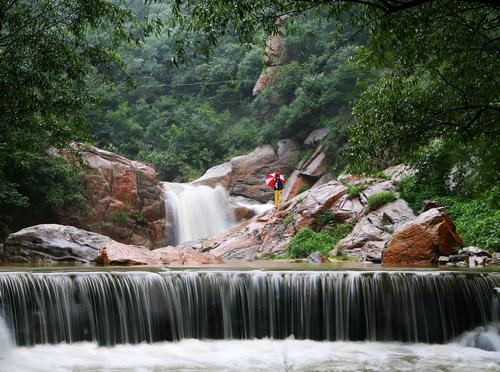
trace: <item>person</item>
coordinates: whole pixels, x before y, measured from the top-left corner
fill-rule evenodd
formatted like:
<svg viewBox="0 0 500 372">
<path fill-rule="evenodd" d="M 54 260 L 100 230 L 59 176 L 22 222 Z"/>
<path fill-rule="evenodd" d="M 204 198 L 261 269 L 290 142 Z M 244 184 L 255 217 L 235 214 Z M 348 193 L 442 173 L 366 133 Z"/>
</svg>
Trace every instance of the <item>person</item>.
<svg viewBox="0 0 500 372">
<path fill-rule="evenodd" d="M 274 188 L 275 202 L 275 206 L 276 210 L 280 206 L 282 199 L 282 191 L 284 187 L 284 183 L 279 174 L 276 174 L 274 180 Z"/>
</svg>

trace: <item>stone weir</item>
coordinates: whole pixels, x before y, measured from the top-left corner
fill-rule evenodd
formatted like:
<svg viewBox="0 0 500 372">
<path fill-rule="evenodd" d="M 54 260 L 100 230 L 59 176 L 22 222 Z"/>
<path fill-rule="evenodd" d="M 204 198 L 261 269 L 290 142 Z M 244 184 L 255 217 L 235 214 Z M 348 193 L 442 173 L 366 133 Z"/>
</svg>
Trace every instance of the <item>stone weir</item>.
<svg viewBox="0 0 500 372">
<path fill-rule="evenodd" d="M 500 273 L 415 272 L 199 272 L 150 272 L 31 273 L 0 273 L 0 313 L 18 345 L 28 345 L 67 342 L 93 341 L 103 345 L 178 340 L 186 338 L 207 339 L 242 339 L 265 338 L 283 339 L 292 336 L 298 339 L 329 340 L 371 340 L 437 343 L 444 343 L 452 340 L 463 332 L 492 322 L 498 324 L 500 313 L 499 301 Z"/>
</svg>

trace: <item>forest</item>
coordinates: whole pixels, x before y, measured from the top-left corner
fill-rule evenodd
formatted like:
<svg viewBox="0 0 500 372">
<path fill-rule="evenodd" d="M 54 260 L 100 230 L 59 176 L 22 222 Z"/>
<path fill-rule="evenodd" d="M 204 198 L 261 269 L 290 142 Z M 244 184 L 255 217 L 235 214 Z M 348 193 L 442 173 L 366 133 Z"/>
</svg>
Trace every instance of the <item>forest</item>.
<svg viewBox="0 0 500 372">
<path fill-rule="evenodd" d="M 416 211 L 424 200 L 442 200 L 467 243 L 500 251 L 499 171 L 500 167 L 500 76 L 500 9 L 494 1 L 265 1 L 192 1 L 128 2 L 100 0 L 30 1 L 4 0 L 0 16 L 0 233 L 2 237 L 24 226 L 52 220 L 56 209 L 68 204 L 83 207 L 86 199 L 80 182 L 82 169 L 50 155 L 53 148 L 62 149 L 77 140 L 153 165 L 163 181 L 189 182 L 201 176 L 208 168 L 248 152 L 262 144 L 274 144 L 285 137 L 303 140 L 312 129 L 328 127 L 326 143 L 332 174 L 376 174 L 391 164 L 408 163 L 418 172 L 398 185 L 399 191 Z M 275 63 L 280 75 L 275 85 L 256 95 L 251 92 L 263 68 L 264 49 L 268 35 L 278 32 L 285 33 L 286 62 Z M 283 26 L 276 22 L 283 14 L 289 16 Z"/>
</svg>

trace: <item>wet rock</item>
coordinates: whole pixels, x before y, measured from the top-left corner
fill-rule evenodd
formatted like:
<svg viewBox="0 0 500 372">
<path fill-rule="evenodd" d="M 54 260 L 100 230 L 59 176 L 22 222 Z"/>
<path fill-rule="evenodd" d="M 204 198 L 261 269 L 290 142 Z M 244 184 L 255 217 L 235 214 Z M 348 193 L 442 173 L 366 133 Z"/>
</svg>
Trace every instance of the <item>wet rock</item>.
<svg viewBox="0 0 500 372">
<path fill-rule="evenodd" d="M 103 265 L 122 266 L 144 265 L 157 266 L 161 266 L 163 263 L 160 258 L 147 248 L 143 247 L 133 246 L 120 243 L 113 241 L 101 250 L 95 260 L 95 262 Z"/>
<path fill-rule="evenodd" d="M 486 256 L 470 256 L 468 259 L 468 263 L 469 267 L 484 266 L 485 266 L 487 258 L 489 258 Z"/>
<path fill-rule="evenodd" d="M 366 216 L 362 217 L 354 227 L 352 233 L 345 238 L 339 241 L 332 252 L 337 255 L 347 255 L 364 260 L 375 262 L 380 262 L 383 250 L 395 229 L 407 222 L 415 218 L 411 209 L 404 200 L 399 199 L 394 202 L 388 204 L 370 213 Z"/>
<path fill-rule="evenodd" d="M 471 256 L 491 257 L 490 253 L 478 247 L 469 246 L 459 250 L 458 254 L 469 256 Z"/>
<path fill-rule="evenodd" d="M 464 245 L 456 230 L 455 226 L 447 214 L 442 209 L 432 209 L 421 214 L 414 220 L 400 227 L 392 237 L 384 251 L 382 259 L 382 264 L 416 264 L 429 265 L 436 262 L 438 257 L 442 255 L 452 255 L 454 246 L 455 247 Z"/>
<path fill-rule="evenodd" d="M 77 227 L 52 224 L 43 224 L 26 228 L 9 235 L 4 245 L 3 254 L 5 262 L 26 262 L 30 263 L 43 262 L 90 262 L 94 260 L 102 248 L 112 243 L 114 241 L 106 236 L 76 228 Z"/>
<path fill-rule="evenodd" d="M 325 173 L 327 168 L 326 155 L 323 150 L 323 146 L 319 145 L 311 156 L 302 167 L 299 171 L 302 176 L 312 177 L 318 179 Z"/>
<path fill-rule="evenodd" d="M 238 221 L 243 221 L 249 219 L 253 217 L 255 213 L 252 209 L 246 207 L 238 206 L 233 209 L 235 218 Z"/>
<path fill-rule="evenodd" d="M 496 252 L 491 255 L 491 258 L 487 258 L 485 261 L 485 265 L 490 266 L 495 265 L 499 265 L 500 267 L 500 252 Z"/>
<path fill-rule="evenodd" d="M 321 252 L 313 252 L 315 253 L 311 253 L 306 259 L 307 264 L 308 263 L 315 264 L 320 264 L 328 262 L 328 258 L 324 256 Z"/>
<path fill-rule="evenodd" d="M 183 249 L 175 247 L 165 247 L 153 250 L 152 253 L 158 257 L 162 263 L 166 265 L 191 265 L 214 264 L 220 264 L 224 262 L 219 258 L 214 257 L 211 253 L 203 253 L 188 249 Z"/>
<path fill-rule="evenodd" d="M 91 146 L 86 146 L 74 143 L 72 151 L 66 150 L 61 152 L 68 161 L 75 162 L 80 158 L 86 166 L 87 170 L 82 180 L 87 196 L 87 208 L 76 209 L 67 207 L 59 208 L 58 213 L 58 219 L 66 224 L 103 234 L 125 244 L 142 245 L 150 248 L 162 246 L 166 240 L 165 231 L 165 207 L 162 189 L 158 182 L 157 175 L 154 169 L 137 161 L 132 161 L 122 156 Z"/>
<path fill-rule="evenodd" d="M 451 255 L 448 257 L 450 262 L 456 262 L 465 261 L 467 258 L 467 256 L 463 254 L 458 254 L 456 255 Z"/>
<path fill-rule="evenodd" d="M 438 264 L 441 265 L 445 265 L 450 262 L 449 257 L 450 256 L 440 256 L 438 259 Z"/>
</svg>

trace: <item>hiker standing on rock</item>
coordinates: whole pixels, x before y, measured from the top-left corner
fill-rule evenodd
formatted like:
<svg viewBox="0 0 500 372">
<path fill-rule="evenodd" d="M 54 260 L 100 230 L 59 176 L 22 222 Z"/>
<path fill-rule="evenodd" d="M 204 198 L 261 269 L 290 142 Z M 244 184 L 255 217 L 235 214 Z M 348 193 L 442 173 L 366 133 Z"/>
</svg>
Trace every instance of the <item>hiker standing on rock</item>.
<svg viewBox="0 0 500 372">
<path fill-rule="evenodd" d="M 284 187 L 284 182 L 285 180 L 283 175 L 282 175 L 278 172 L 273 172 L 275 173 L 268 174 L 266 177 L 266 184 L 274 189 L 275 202 L 275 206 L 276 210 L 280 206 L 282 199 L 282 191 Z"/>
</svg>

